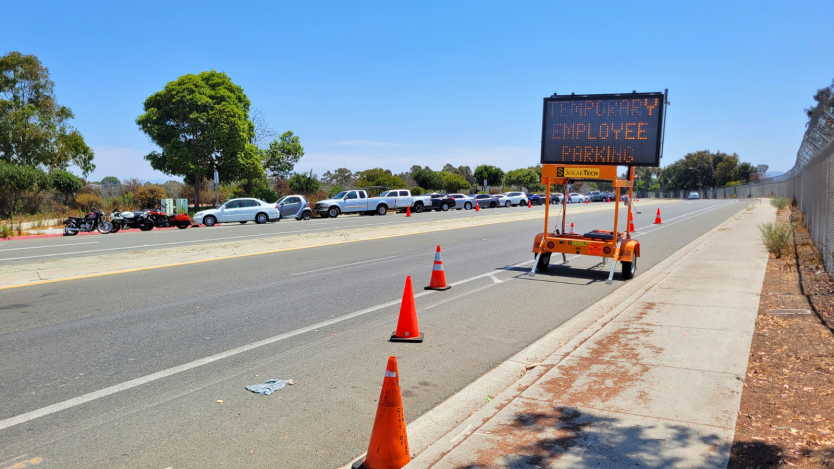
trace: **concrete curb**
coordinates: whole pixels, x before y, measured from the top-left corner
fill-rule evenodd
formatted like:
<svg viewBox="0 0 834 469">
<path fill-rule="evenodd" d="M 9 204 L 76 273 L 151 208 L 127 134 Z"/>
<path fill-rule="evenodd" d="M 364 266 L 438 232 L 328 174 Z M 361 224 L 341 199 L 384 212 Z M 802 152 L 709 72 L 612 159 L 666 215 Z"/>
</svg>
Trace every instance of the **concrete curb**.
<svg viewBox="0 0 834 469">
<path fill-rule="evenodd" d="M 380 228 L 368 227 L 312 233 L 306 236 L 286 235 L 244 242 L 227 242 L 193 246 L 198 251 L 182 253 L 182 248 L 162 249 L 129 254 L 83 257 L 69 260 L 81 265 L 44 268 L 44 263 L 5 266 L 0 269 L 14 271 L 0 275 L 0 290 L 29 285 L 168 267 L 302 249 L 410 235 L 504 223 L 542 219 L 542 211 L 498 214 L 449 220 L 436 220 L 398 225 L 386 225 Z M 614 204 L 572 208 L 574 214 L 587 213 L 612 209 Z M 668 203 L 673 200 L 662 199 L 659 203 Z M 119 260 L 108 260 L 117 256 Z M 154 257 L 146 257 L 149 252 Z"/>
<path fill-rule="evenodd" d="M 466 436 L 484 424 L 573 351 L 669 275 L 671 268 L 684 262 L 721 230 L 726 228 L 737 220 L 734 215 L 623 286 L 569 320 L 408 425 L 409 441 L 415 458 L 406 468 L 429 468 L 464 440 Z M 485 405 L 485 396 L 496 396 Z M 539 364 L 530 370 L 526 369 L 533 364 Z"/>
</svg>

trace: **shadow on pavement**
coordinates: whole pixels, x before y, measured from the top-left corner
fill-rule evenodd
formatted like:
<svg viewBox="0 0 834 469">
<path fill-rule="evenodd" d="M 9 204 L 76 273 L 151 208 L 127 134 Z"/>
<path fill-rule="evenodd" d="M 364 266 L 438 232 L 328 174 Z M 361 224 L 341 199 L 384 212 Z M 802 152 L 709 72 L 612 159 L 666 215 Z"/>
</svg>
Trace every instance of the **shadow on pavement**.
<svg viewBox="0 0 834 469">
<path fill-rule="evenodd" d="M 484 427 L 464 444 L 470 445 L 456 460 L 466 457 L 470 462 L 454 465 L 455 469 L 488 469 L 497 468 L 526 469 L 559 467 L 572 468 L 628 467 L 669 468 L 680 467 L 725 468 L 729 454 L 727 439 L 715 433 L 712 428 L 691 428 L 685 423 L 660 421 L 659 425 L 646 425 L 645 420 L 622 414 L 622 419 L 610 413 L 584 410 L 541 402 L 531 403 L 527 401 L 523 412 L 514 412 L 511 420 L 504 420 Z M 765 456 L 774 450 L 766 445 L 756 447 Z"/>
</svg>

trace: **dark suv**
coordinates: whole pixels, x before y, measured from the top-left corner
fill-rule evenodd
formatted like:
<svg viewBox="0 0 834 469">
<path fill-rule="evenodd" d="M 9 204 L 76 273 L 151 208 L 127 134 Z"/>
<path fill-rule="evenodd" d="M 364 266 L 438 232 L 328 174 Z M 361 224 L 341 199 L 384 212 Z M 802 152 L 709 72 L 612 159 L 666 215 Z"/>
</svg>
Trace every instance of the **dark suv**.
<svg viewBox="0 0 834 469">
<path fill-rule="evenodd" d="M 447 211 L 450 209 L 455 207 L 456 203 L 455 199 L 445 194 L 433 194 L 430 196 L 431 204 L 431 209 L 439 211 Z"/>
</svg>

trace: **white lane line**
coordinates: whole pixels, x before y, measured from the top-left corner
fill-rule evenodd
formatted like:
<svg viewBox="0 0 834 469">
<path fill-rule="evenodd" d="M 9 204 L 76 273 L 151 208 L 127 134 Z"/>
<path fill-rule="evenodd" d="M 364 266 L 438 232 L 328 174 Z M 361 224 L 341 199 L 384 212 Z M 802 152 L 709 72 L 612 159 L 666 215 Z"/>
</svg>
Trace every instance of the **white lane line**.
<svg viewBox="0 0 834 469">
<path fill-rule="evenodd" d="M 493 274 L 489 276 L 493 281 L 495 283 L 503 283 L 503 281 L 499 279 Z"/>
<path fill-rule="evenodd" d="M 399 256 L 390 256 L 386 257 L 363 261 L 325 268 L 319 269 L 298 273 L 292 274 L 292 276 L 302 275 L 317 272 L 334 269 L 363 264 L 384 260 L 391 259 L 398 257 Z"/>
<path fill-rule="evenodd" d="M 42 417 L 58 412 L 161 379 L 268 345 L 309 332 L 367 314 L 388 307 L 402 303 L 400 298 L 394 300 L 298 329 L 210 356 L 115 385 L 9 418 L 4 420 L 0 420 L 0 430 L 8 428 Z M 474 276 L 451 284 L 459 285 L 506 270 L 502 269 Z M 417 298 L 437 292 L 430 290 L 417 293 L 413 296 Z M 528 261 L 508 267 L 514 267 L 533 262 Z"/>
<path fill-rule="evenodd" d="M 94 241 L 90 242 L 83 242 L 66 244 L 54 245 L 37 246 L 29 247 L 16 248 L 4 249 L 0 249 L 0 252 L 9 251 L 25 250 L 32 249 L 38 249 L 56 247 L 60 247 L 80 245 L 87 244 L 96 244 L 99 242 Z"/>
<path fill-rule="evenodd" d="M 647 234 L 672 225 L 689 220 L 696 217 L 727 206 L 731 204 L 723 204 L 719 206 L 716 206 L 705 211 L 698 211 L 687 214 L 685 218 L 669 223 L 665 222 L 659 226 L 654 228 L 643 231 L 638 230 L 633 233 L 635 233 L 634 237 Z M 683 217 L 681 216 L 670 219 L 672 220 Z"/>
</svg>

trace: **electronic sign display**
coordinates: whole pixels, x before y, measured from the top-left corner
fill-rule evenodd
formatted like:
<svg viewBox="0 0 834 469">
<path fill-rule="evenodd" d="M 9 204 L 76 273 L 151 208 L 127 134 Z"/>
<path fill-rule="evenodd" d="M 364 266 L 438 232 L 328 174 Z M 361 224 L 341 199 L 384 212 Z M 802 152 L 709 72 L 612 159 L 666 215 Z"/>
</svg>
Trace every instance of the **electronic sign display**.
<svg viewBox="0 0 834 469">
<path fill-rule="evenodd" d="M 541 164 L 579 164 L 641 166 L 659 166 L 663 123 L 664 93 L 633 93 L 598 95 L 555 96 L 544 99 L 543 131 L 541 155 Z"/>
</svg>

